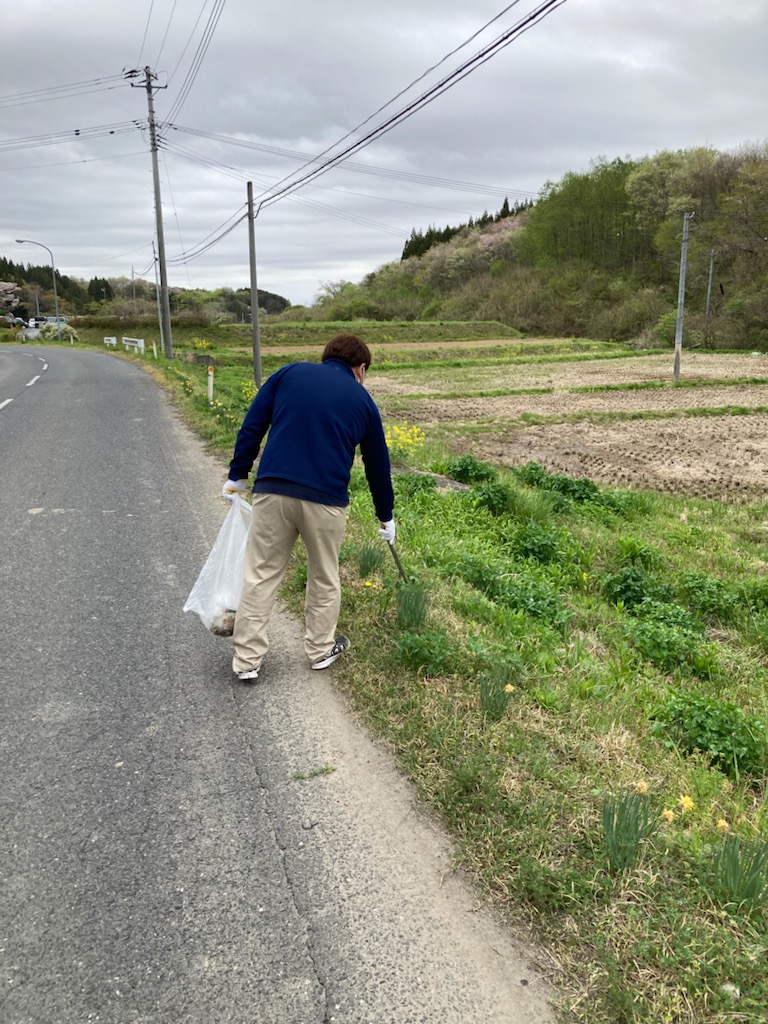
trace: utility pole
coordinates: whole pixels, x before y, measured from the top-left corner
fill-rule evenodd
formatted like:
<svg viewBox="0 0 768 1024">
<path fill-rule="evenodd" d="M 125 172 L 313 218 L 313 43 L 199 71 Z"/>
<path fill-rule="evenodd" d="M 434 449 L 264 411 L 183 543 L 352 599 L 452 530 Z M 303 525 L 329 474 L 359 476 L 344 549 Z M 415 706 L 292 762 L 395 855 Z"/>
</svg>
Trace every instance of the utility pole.
<svg viewBox="0 0 768 1024">
<path fill-rule="evenodd" d="M 141 70 L 133 70 L 123 73 L 127 79 L 144 75 L 144 85 L 147 94 L 150 143 L 152 158 L 157 241 L 160 282 L 159 312 L 162 341 L 165 355 L 169 359 L 173 358 L 170 307 L 168 288 L 161 200 L 158 161 L 158 146 L 153 97 L 153 82 L 157 77 L 148 66 Z M 132 87 L 136 87 L 132 81 Z"/>
<path fill-rule="evenodd" d="M 247 182 L 249 252 L 250 266 L 251 306 L 253 349 L 254 381 L 257 388 L 261 388 L 262 376 L 260 342 L 259 310 L 256 266 L 254 210 L 253 203 L 253 189 L 252 182 Z"/>
<path fill-rule="evenodd" d="M 711 297 L 712 289 L 715 254 L 714 248 L 710 253 L 710 262 L 707 293 L 705 319 L 704 330 L 704 342 L 706 346 L 710 339 L 709 330 L 709 326 L 711 307 Z"/>
<path fill-rule="evenodd" d="M 685 212 L 684 217 L 679 283 L 677 314 L 675 338 L 674 381 L 680 381 L 680 365 L 681 355 L 685 286 L 689 229 L 689 221 L 695 214 Z"/>
<path fill-rule="evenodd" d="M 161 346 L 165 352 L 165 337 L 163 329 L 163 318 L 161 312 L 160 288 L 158 278 L 158 261 L 156 255 L 155 244 L 153 239 L 152 245 L 154 270 L 156 290 L 156 301 L 160 326 Z"/>
</svg>

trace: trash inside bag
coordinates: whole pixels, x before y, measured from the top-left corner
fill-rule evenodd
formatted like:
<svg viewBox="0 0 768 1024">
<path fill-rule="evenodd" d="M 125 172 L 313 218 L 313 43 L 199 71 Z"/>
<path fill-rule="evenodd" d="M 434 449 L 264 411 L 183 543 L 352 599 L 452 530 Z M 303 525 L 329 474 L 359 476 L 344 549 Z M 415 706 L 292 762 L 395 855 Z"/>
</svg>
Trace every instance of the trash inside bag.
<svg viewBox="0 0 768 1024">
<path fill-rule="evenodd" d="M 230 502 L 230 508 L 210 553 L 182 609 L 197 614 L 207 629 L 219 636 L 231 636 L 242 589 L 245 549 L 252 513 L 251 505 L 239 497 Z"/>
</svg>

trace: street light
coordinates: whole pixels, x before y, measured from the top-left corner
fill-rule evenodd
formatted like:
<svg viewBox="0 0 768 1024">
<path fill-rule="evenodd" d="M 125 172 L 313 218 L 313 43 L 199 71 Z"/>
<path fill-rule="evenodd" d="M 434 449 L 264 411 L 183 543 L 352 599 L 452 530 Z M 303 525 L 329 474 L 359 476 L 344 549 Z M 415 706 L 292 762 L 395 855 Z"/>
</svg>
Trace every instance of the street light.
<svg viewBox="0 0 768 1024">
<path fill-rule="evenodd" d="M 43 244 L 35 241 L 24 239 L 16 239 L 17 244 L 33 244 L 42 247 L 49 253 L 51 261 L 53 286 L 54 295 L 55 311 L 57 330 L 57 337 L 60 341 L 60 324 L 58 298 L 56 280 L 56 272 L 53 254 L 50 248 Z"/>
</svg>

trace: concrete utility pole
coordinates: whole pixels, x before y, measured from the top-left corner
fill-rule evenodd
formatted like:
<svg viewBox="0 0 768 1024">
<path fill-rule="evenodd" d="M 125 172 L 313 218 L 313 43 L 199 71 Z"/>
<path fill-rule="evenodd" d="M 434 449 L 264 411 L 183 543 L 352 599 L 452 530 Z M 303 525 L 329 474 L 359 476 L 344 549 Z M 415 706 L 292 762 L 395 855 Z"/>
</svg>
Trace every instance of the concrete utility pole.
<svg viewBox="0 0 768 1024">
<path fill-rule="evenodd" d="M 171 360 L 173 356 L 170 308 L 167 277 L 161 198 L 157 152 L 158 147 L 153 98 L 153 82 L 157 77 L 148 66 L 141 70 L 133 70 L 123 73 L 127 79 L 144 75 L 144 85 L 147 94 L 150 143 L 152 158 L 159 270 L 160 276 L 160 291 L 159 304 L 160 326 L 165 356 Z M 136 87 L 132 81 L 132 87 Z"/>
<path fill-rule="evenodd" d="M 682 344 L 682 336 L 686 271 L 689 230 L 689 221 L 695 214 L 685 212 L 684 217 L 679 284 L 677 314 L 675 338 L 674 381 L 680 381 L 680 364 Z"/>
<path fill-rule="evenodd" d="M 262 376 L 260 342 L 259 310 L 256 266 L 254 210 L 253 203 L 253 189 L 252 182 L 247 182 L 248 213 L 249 254 L 250 262 L 251 307 L 252 323 L 253 349 L 254 379 L 257 388 L 261 388 Z"/>
</svg>

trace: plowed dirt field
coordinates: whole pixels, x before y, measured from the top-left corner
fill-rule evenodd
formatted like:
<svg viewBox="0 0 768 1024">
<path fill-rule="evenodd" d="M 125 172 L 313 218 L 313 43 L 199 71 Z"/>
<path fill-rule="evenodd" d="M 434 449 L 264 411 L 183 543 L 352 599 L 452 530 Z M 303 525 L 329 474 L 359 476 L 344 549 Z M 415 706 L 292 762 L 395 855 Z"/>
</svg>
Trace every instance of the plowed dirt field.
<svg viewBox="0 0 768 1024">
<path fill-rule="evenodd" d="M 439 369 L 370 377 L 370 389 L 386 418 L 405 418 L 427 430 L 439 426 L 456 450 L 469 451 L 481 458 L 511 466 L 535 460 L 549 471 L 588 477 L 599 483 L 736 501 L 768 499 L 768 356 L 686 353 L 683 358 L 680 386 L 672 386 L 672 355 L 514 365 L 449 370 Z M 535 388 L 547 389 L 541 394 L 485 394 L 481 392 L 518 391 Z M 463 387 L 470 397 L 456 397 Z"/>
</svg>

